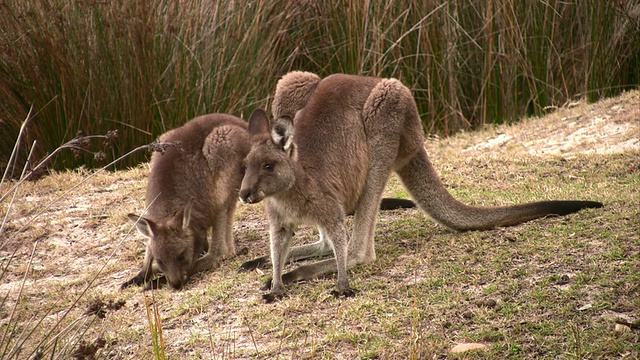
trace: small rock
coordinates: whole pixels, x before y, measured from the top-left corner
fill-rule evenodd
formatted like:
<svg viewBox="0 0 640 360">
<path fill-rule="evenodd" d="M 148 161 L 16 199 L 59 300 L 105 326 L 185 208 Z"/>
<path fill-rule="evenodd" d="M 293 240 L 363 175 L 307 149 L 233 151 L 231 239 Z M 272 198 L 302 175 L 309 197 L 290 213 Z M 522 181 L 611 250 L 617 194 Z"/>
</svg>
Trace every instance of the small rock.
<svg viewBox="0 0 640 360">
<path fill-rule="evenodd" d="M 465 311 L 462 315 L 464 319 L 469 319 L 473 318 L 474 315 L 472 311 Z"/>
<path fill-rule="evenodd" d="M 475 305 L 482 307 L 487 307 L 492 308 L 496 306 L 497 302 L 497 301 L 493 299 L 488 298 L 486 299 L 482 299 L 474 301 Z"/>
<path fill-rule="evenodd" d="M 449 351 L 452 353 L 460 353 L 472 350 L 485 350 L 489 347 L 487 345 L 480 343 L 463 343 L 455 346 Z"/>
<path fill-rule="evenodd" d="M 624 333 L 630 331 L 631 329 L 629 326 L 617 323 L 615 326 L 614 330 L 619 333 Z"/>
</svg>

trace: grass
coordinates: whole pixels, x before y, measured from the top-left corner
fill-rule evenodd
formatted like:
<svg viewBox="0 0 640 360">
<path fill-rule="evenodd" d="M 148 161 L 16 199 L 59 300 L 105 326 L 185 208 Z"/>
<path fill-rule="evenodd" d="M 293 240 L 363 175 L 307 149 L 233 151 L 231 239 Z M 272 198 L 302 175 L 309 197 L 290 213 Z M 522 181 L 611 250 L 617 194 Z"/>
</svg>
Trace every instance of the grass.
<svg viewBox="0 0 640 360">
<path fill-rule="evenodd" d="M 162 330 L 162 322 L 158 307 L 155 302 L 154 291 L 151 291 L 151 298 L 144 296 L 145 302 L 144 304 L 147 311 L 148 322 L 149 326 L 149 332 L 151 336 L 153 348 L 153 355 L 154 359 L 166 359 L 165 346 Z"/>
<path fill-rule="evenodd" d="M 409 357 L 408 348 L 415 355 L 442 355 L 453 341 L 479 341 L 493 343 L 485 358 L 505 357 L 614 356 L 622 351 L 639 352 L 632 344 L 637 340 L 637 333 L 618 335 L 610 331 L 613 324 L 600 318 L 604 310 L 615 311 L 617 302 L 637 302 L 637 284 L 625 293 L 613 294 L 605 289 L 621 282 L 632 284 L 633 278 L 619 272 L 622 268 L 630 271 L 635 266 L 631 257 L 637 250 L 637 238 L 626 260 L 616 266 L 617 271 L 610 273 L 607 256 L 592 252 L 591 247 L 553 241 L 558 238 L 577 239 L 582 244 L 598 240 L 597 234 L 583 226 L 605 216 L 594 211 L 588 211 L 566 219 L 547 219 L 519 227 L 487 233 L 453 234 L 440 231 L 427 221 L 416 223 L 416 212 L 389 215 L 390 226 L 419 232 L 413 236 L 396 238 L 397 232 L 389 231 L 385 222 L 379 228 L 379 262 L 352 272 L 355 285 L 363 294 L 353 299 L 337 301 L 327 294 L 334 285 L 332 279 L 296 285 L 289 288 L 289 298 L 271 307 L 262 305 L 257 292 L 247 298 L 245 292 L 255 288 L 261 277 L 250 274 L 244 276 L 242 289 L 226 290 L 233 294 L 221 306 L 217 297 L 208 297 L 204 306 L 219 310 L 169 314 L 180 323 L 202 315 L 224 327 L 225 318 L 234 313 L 242 314 L 241 331 L 246 342 L 248 332 L 253 339 L 243 348 L 237 349 L 230 357 L 257 356 L 263 358 L 304 353 L 309 347 L 318 358 L 330 357 L 337 352 L 364 358 L 387 357 L 400 358 Z M 570 291 L 560 290 L 546 278 L 570 272 Z M 500 306 L 492 309 L 476 305 L 476 299 L 496 298 Z M 228 282 L 229 270 L 225 268 L 221 274 L 209 274 L 210 282 Z M 194 289 L 185 296 L 201 303 L 201 291 Z M 618 166 L 629 164 L 622 160 L 600 171 L 605 175 Z M 540 254 L 567 254 L 555 259 Z M 594 307 L 582 311 L 577 310 L 590 302 Z M 408 251 L 403 241 L 414 242 Z M 225 339 L 217 338 L 214 343 L 225 344 Z M 487 284 L 493 284 L 494 289 L 486 290 Z M 227 267 L 233 269 L 238 263 L 231 263 Z M 614 199 L 607 197 L 606 202 L 615 203 Z M 517 167 L 526 171 L 529 165 Z M 312 347 L 309 338 L 315 338 Z M 418 241 L 426 236 L 427 242 Z"/>
<path fill-rule="evenodd" d="M 116 129 L 120 136 L 104 161 L 117 158 L 195 116 L 215 111 L 247 117 L 255 107 L 268 107 L 278 78 L 292 69 L 312 71 L 324 77 L 335 72 L 399 78 L 412 89 L 427 132 L 447 135 L 493 123 L 507 123 L 528 115 L 541 115 L 550 109 L 585 96 L 594 101 L 640 84 L 640 49 L 639 6 L 632 1 L 532 1 L 524 3 L 505 0 L 475 1 L 419 2 L 404 0 L 387 3 L 348 1 L 297 2 L 253 0 L 240 7 L 235 0 L 181 2 L 158 0 L 141 2 L 60 0 L 32 1 L 10 0 L 0 3 L 0 98 L 0 169 L 21 170 L 31 152 L 31 161 L 38 161 L 80 132 L 87 134 L 103 134 Z M 77 158 L 64 152 L 48 166 L 58 170 L 80 166 L 99 167 L 103 164 L 88 153 Z M 13 164 L 7 158 L 24 118 L 31 112 L 32 120 Z M 117 165 L 121 170 L 147 160 L 144 154 L 133 154 Z"/>
<path fill-rule="evenodd" d="M 79 355 L 130 359 L 158 357 L 231 359 L 312 358 L 413 359 L 432 358 L 639 358 L 640 335 L 636 324 L 615 332 L 616 325 L 638 321 L 640 305 L 640 241 L 636 229 L 640 228 L 638 151 L 630 150 L 608 154 L 584 154 L 581 143 L 563 134 L 565 154 L 544 154 L 545 148 L 532 140 L 541 135 L 553 146 L 555 133 L 599 133 L 621 122 L 636 124 L 638 91 L 590 106 L 582 105 L 543 118 L 524 121 L 514 127 L 497 127 L 426 143 L 434 164 L 450 191 L 469 204 L 495 205 L 546 199 L 592 199 L 604 202 L 604 209 L 587 210 L 565 217 L 540 219 L 515 227 L 479 232 L 454 233 L 436 225 L 417 209 L 381 213 L 376 234 L 377 261 L 350 271 L 353 286 L 360 291 L 355 298 L 333 299 L 334 277 L 288 286 L 288 297 L 272 305 L 262 303 L 260 287 L 270 271 L 236 274 L 237 267 L 248 258 L 264 254 L 268 248 L 267 223 L 261 206 L 239 206 L 234 230 L 238 248 L 248 247 L 250 253 L 224 262 L 220 269 L 195 276 L 182 292 L 164 289 L 148 294 L 135 288 L 119 291 L 119 285 L 138 271 L 144 252 L 144 238 L 134 235 L 125 214 L 143 206 L 146 164 L 125 171 L 99 172 L 80 169 L 56 173 L 18 185 L 15 200 L 0 202 L 1 213 L 6 215 L 0 248 L 0 353 L 2 358 L 29 358 L 40 352 L 43 359 Z M 482 342 L 489 346 L 486 351 L 452 355 L 447 351 L 457 343 Z M 514 141 L 493 147 L 478 148 L 501 132 L 514 137 Z M 297 241 L 312 241 L 317 235 L 309 228 L 296 232 Z M 620 135 L 600 145 L 609 150 L 626 139 Z M 394 177 L 385 195 L 404 193 Z M 595 130 L 580 128 L 598 118 L 608 119 Z M 584 118 L 579 123 L 568 121 L 576 112 Z M 4 192 L 17 182 L 5 181 L 1 188 Z M 523 144 L 538 148 L 536 157 Z"/>
</svg>

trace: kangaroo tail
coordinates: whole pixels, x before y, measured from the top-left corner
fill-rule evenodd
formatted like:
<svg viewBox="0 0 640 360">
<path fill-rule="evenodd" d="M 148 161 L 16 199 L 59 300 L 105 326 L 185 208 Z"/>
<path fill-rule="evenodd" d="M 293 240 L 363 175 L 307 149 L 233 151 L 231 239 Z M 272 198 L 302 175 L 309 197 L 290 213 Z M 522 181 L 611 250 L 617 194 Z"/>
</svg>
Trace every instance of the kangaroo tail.
<svg viewBox="0 0 640 360">
<path fill-rule="evenodd" d="M 598 202 L 590 201 L 546 201 L 499 207 L 478 207 L 465 205 L 457 200 L 447 191 L 429 160 L 425 150 L 421 149 L 411 160 L 397 171 L 398 175 L 413 198 L 424 211 L 438 222 L 448 227 L 459 231 L 474 230 L 483 230 L 505 226 L 510 226 L 546 216 L 560 216 L 570 214 L 585 208 L 599 208 L 604 205 Z"/>
</svg>

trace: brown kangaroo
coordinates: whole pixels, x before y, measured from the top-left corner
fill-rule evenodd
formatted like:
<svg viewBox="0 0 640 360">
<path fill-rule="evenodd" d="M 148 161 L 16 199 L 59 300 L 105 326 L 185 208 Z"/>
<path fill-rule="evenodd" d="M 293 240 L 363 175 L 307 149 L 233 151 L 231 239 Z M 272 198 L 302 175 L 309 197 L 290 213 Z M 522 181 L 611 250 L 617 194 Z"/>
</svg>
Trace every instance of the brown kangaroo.
<svg viewBox="0 0 640 360">
<path fill-rule="evenodd" d="M 268 303 L 284 295 L 284 284 L 326 275 L 337 271 L 337 290 L 334 295 L 353 296 L 347 273 L 347 268 L 375 261 L 374 232 L 377 216 L 377 205 L 391 173 L 395 171 L 421 209 L 441 224 L 458 231 L 481 230 L 513 225 L 549 215 L 565 215 L 587 208 L 602 208 L 602 203 L 589 201 L 546 201 L 510 206 L 485 208 L 465 205 L 452 197 L 444 187 L 428 158 L 423 145 L 423 133 L 415 102 L 408 88 L 398 80 L 335 74 L 324 79 L 307 72 L 293 72 L 284 76 L 278 83 L 272 107 L 274 120 L 271 125 L 264 111 L 256 110 L 248 121 L 252 148 L 245 161 L 246 170 L 240 192 L 240 199 L 246 203 L 256 203 L 264 200 L 270 225 L 271 260 L 273 267 L 273 278 L 264 285 L 272 290 L 263 296 Z M 289 248 L 296 226 L 304 223 L 318 226 L 320 238 L 316 243 Z M 285 261 L 330 254 L 332 250 L 335 258 L 301 266 L 283 275 Z M 350 239 L 345 224 L 345 214 L 356 212 Z"/>
<path fill-rule="evenodd" d="M 250 149 L 250 144 L 246 122 L 233 116 L 224 114 L 210 114 L 195 118 L 181 127 L 171 130 L 160 136 L 159 140 L 166 142 L 180 142 L 179 146 L 170 147 L 163 153 L 153 153 L 151 161 L 151 169 L 146 193 L 147 215 L 143 217 L 132 214 L 128 215 L 142 234 L 149 238 L 146 249 L 144 264 L 136 276 L 122 284 L 121 288 L 148 282 L 144 289 L 156 287 L 165 282 L 175 289 L 180 289 L 193 274 L 217 266 L 220 260 L 236 255 L 232 232 L 233 215 L 238 200 L 237 196 L 244 172 L 242 161 Z M 152 283 L 151 277 L 160 271 L 165 275 Z M 207 242 L 207 231 L 213 227 L 212 236 Z"/>
</svg>

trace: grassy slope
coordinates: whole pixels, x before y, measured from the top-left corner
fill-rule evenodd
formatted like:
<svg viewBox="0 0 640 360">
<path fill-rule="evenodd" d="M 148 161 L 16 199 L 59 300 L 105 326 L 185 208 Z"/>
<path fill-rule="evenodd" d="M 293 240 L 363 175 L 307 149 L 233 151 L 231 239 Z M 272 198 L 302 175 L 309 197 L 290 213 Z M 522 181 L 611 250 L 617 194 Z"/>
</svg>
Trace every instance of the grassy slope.
<svg viewBox="0 0 640 360">
<path fill-rule="evenodd" d="M 249 255 L 229 260 L 219 270 L 198 276 L 181 292 L 163 289 L 153 293 L 154 303 L 160 312 L 167 355 L 172 358 L 423 358 L 443 358 L 456 343 L 474 341 L 490 345 L 486 352 L 464 354 L 465 358 L 639 358 L 639 329 L 615 331 L 616 321 L 640 318 L 640 235 L 639 195 L 640 181 L 640 154 L 637 150 L 614 154 L 586 154 L 579 142 L 569 150 L 546 153 L 538 140 L 582 124 L 593 123 L 597 116 L 606 120 L 596 135 L 621 122 L 624 114 L 632 127 L 640 94 L 623 101 L 623 112 L 607 117 L 617 103 L 591 106 L 583 105 L 509 128 L 496 128 L 426 143 L 433 161 L 450 191 L 462 201 L 482 205 L 506 204 L 544 199 L 591 199 L 605 202 L 605 209 L 588 210 L 567 217 L 542 219 L 515 227 L 482 232 L 454 233 L 435 224 L 418 210 L 387 212 L 382 215 L 376 233 L 378 261 L 351 271 L 352 285 L 360 291 L 356 298 L 335 300 L 331 295 L 333 278 L 289 286 L 287 299 L 272 305 L 263 305 L 258 288 L 267 276 L 257 273 L 235 274 L 235 270 L 243 260 L 267 252 L 268 240 L 262 206 L 240 206 L 235 227 L 239 248 L 248 247 Z M 7 269 L 0 284 L 0 296 L 7 299 L 0 308 L 0 341 L 8 326 L 17 325 L 12 341 L 5 337 L 0 348 L 15 346 L 19 333 L 35 330 L 22 346 L 21 358 L 26 357 L 48 333 L 47 343 L 56 343 L 57 354 L 73 352 L 83 331 L 88 346 L 106 340 L 98 355 L 119 358 L 148 358 L 153 352 L 145 302 L 145 294 L 136 289 L 119 292 L 118 285 L 134 274 L 143 259 L 144 241 L 126 221 L 126 213 L 142 209 L 147 168 L 143 166 L 131 170 L 95 176 L 70 193 L 61 196 L 66 189 L 87 177 L 88 173 L 70 172 L 55 174 L 21 188 L 9 216 L 0 259 L 2 267 Z M 126 305 L 118 310 L 107 309 L 105 318 L 84 314 L 93 303 L 123 300 Z M 297 233 L 298 241 L 312 241 L 314 230 L 305 229 Z M 497 146 L 487 146 L 503 132 L 514 139 Z M 17 232 L 33 215 L 49 203 L 53 205 L 22 230 Z M 394 179 L 387 195 L 400 195 L 404 192 Z M 26 282 L 14 314 L 13 309 L 26 271 Z M 629 139 L 616 139 L 616 144 L 637 137 L 638 129 L 627 131 Z M 7 210 L 7 202 L 0 204 L 3 215 Z"/>
</svg>

